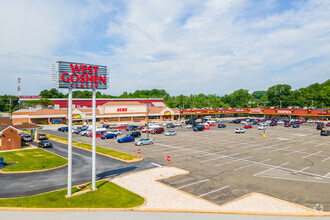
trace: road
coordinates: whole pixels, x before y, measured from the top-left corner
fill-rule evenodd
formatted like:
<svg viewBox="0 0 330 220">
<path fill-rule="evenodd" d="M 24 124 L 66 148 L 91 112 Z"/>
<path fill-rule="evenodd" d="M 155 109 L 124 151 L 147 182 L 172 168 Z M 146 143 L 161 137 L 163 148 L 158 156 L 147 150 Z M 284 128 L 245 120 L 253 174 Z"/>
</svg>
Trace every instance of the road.
<svg viewBox="0 0 330 220">
<path fill-rule="evenodd" d="M 67 187 L 67 166 L 61 168 L 49 171 L 31 173 L 11 174 L 0 174 L 0 198 L 5 198 L 20 197 L 38 194 Z M 156 167 L 153 161 L 145 160 L 133 163 L 126 163 L 104 156 L 96 154 L 96 166 L 97 180 L 117 176 L 122 174 L 146 169 Z M 82 184 L 87 182 L 91 182 L 92 168 L 91 158 L 92 156 L 91 152 L 73 147 L 73 162 L 72 181 L 72 185 Z M 67 158 L 67 145 L 55 142 L 53 148 L 46 148 L 46 150 L 64 157 Z"/>
</svg>

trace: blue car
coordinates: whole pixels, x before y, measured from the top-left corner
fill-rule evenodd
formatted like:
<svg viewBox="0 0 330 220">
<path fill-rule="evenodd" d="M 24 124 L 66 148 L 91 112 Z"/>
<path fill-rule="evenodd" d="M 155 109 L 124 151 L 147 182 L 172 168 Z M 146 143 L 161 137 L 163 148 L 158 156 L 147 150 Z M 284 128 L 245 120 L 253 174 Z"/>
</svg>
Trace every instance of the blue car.
<svg viewBox="0 0 330 220">
<path fill-rule="evenodd" d="M 118 143 L 133 142 L 135 141 L 135 138 L 130 136 L 126 136 L 117 140 Z"/>
<path fill-rule="evenodd" d="M 107 134 L 106 134 L 102 136 L 101 135 L 101 139 L 108 139 L 117 138 L 117 135 L 115 134 L 109 133 Z"/>
</svg>

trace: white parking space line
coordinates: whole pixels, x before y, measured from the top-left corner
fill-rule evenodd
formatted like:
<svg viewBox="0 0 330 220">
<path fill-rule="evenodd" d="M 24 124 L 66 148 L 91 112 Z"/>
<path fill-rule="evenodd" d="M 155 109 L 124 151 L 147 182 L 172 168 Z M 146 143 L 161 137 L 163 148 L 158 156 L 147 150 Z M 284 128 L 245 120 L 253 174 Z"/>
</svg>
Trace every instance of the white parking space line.
<svg viewBox="0 0 330 220">
<path fill-rule="evenodd" d="M 286 147 L 273 150 L 268 152 L 269 153 L 275 152 L 278 151 L 287 151 L 285 150 L 292 147 L 290 146 L 288 147 Z"/>
<path fill-rule="evenodd" d="M 272 148 L 276 146 L 279 146 L 277 145 L 273 145 L 271 146 L 267 146 L 254 149 L 256 151 L 262 150 L 263 149 Z"/>
<path fill-rule="evenodd" d="M 306 167 L 300 170 L 292 172 L 295 174 L 299 173 L 311 167 L 309 166 L 307 167 Z"/>
<path fill-rule="evenodd" d="M 320 161 L 323 162 L 330 159 L 330 157 L 328 157 L 322 160 Z"/>
<path fill-rule="evenodd" d="M 249 157 L 245 157 L 241 159 L 234 159 L 231 161 L 219 164 L 215 165 L 217 166 L 215 167 L 220 166 L 232 163 L 242 160 L 244 160 L 252 157 L 254 156 L 247 156 Z"/>
<path fill-rule="evenodd" d="M 314 147 L 317 147 L 322 145 L 329 144 L 330 146 L 330 143 L 328 142 L 324 143 L 323 143 L 315 145 Z"/>
<path fill-rule="evenodd" d="M 162 166 L 156 163 L 152 163 L 154 162 L 150 163 L 151 164 L 158 167 L 162 167 Z"/>
<path fill-rule="evenodd" d="M 296 153 L 303 153 L 301 152 L 307 149 L 305 148 L 300 150 L 294 151 L 292 151 L 283 155 L 286 155 L 284 156 Z"/>
<path fill-rule="evenodd" d="M 177 189 L 181 189 L 189 186 L 197 184 L 208 181 L 209 180 L 211 179 L 205 179 L 197 182 L 196 182 L 185 185 L 177 188 Z"/>
<path fill-rule="evenodd" d="M 212 191 L 198 196 L 198 197 L 202 197 L 208 195 L 212 193 L 217 192 L 219 191 L 230 187 L 229 185 L 226 186 L 219 189 L 215 190 Z"/>
<path fill-rule="evenodd" d="M 227 150 L 221 150 L 223 151 L 213 152 L 207 153 L 197 156 L 194 157 L 197 158 L 198 158 L 210 155 L 214 154 L 218 154 L 219 153 L 229 151 Z"/>
<path fill-rule="evenodd" d="M 278 138 L 276 139 L 283 140 L 288 140 L 290 139 L 284 138 Z"/>
<path fill-rule="evenodd" d="M 255 164 L 250 164 L 245 166 L 243 166 L 235 169 L 232 171 L 235 171 L 249 167 L 253 165 L 257 165 Z M 265 162 L 269 161 L 270 160 L 272 159 L 267 159 L 259 162 L 258 161 L 259 164 Z"/>
<path fill-rule="evenodd" d="M 223 158 L 235 156 L 241 153 L 236 153 L 234 154 L 226 156 L 227 155 L 225 155 L 218 157 L 207 160 L 202 161 L 199 163 L 203 163 L 215 160 Z"/>
<path fill-rule="evenodd" d="M 306 158 L 311 156 L 316 155 L 322 152 L 323 151 L 317 151 L 319 152 L 309 154 L 305 156 L 301 157 L 302 158 Z"/>
<path fill-rule="evenodd" d="M 253 174 L 253 176 L 257 176 L 261 174 L 269 171 L 275 169 L 280 168 L 285 165 L 289 163 L 290 162 L 288 162 L 281 164 L 282 165 L 272 167 L 268 169 L 255 174 Z"/>
<path fill-rule="evenodd" d="M 328 178 L 328 176 L 330 173 L 330 172 L 325 175 L 320 178 L 324 179 L 322 178 Z M 330 178 L 330 177 L 329 176 L 329 178 Z"/>
</svg>

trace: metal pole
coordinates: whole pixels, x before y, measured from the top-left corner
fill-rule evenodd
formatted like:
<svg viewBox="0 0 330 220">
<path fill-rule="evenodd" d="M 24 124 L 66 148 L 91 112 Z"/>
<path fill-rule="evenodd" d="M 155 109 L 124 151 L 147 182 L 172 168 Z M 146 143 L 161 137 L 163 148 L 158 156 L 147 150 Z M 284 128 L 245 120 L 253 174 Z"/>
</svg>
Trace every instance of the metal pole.
<svg viewBox="0 0 330 220">
<path fill-rule="evenodd" d="M 96 89 L 93 89 L 92 94 L 92 113 L 93 121 L 92 119 L 93 124 L 92 141 L 92 190 L 95 190 L 96 188 L 96 151 Z"/>
<path fill-rule="evenodd" d="M 149 138 L 149 131 L 150 133 L 149 128 L 149 103 L 148 105 L 149 101 L 148 96 L 147 97 L 147 138 Z"/>
<path fill-rule="evenodd" d="M 67 196 L 71 196 L 72 180 L 72 88 L 69 88 L 68 103 L 68 121 L 69 119 L 68 128 L 68 183 Z"/>
</svg>

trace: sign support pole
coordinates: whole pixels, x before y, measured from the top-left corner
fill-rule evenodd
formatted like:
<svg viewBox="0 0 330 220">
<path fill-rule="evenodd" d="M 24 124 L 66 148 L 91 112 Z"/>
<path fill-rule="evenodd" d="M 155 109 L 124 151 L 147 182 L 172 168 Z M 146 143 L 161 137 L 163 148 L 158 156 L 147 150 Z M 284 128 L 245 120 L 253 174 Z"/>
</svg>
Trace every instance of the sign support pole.
<svg viewBox="0 0 330 220">
<path fill-rule="evenodd" d="M 68 101 L 68 121 L 69 119 L 68 128 L 68 183 L 67 196 L 69 197 L 71 196 L 72 180 L 72 90 L 73 89 L 69 88 Z"/>
<path fill-rule="evenodd" d="M 92 114 L 93 120 L 92 124 L 93 128 L 92 137 L 92 190 L 95 190 L 96 188 L 96 151 L 96 89 L 93 89 L 92 92 Z"/>
</svg>

